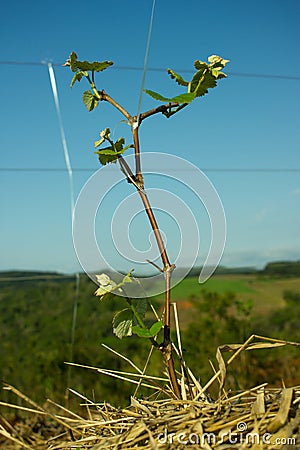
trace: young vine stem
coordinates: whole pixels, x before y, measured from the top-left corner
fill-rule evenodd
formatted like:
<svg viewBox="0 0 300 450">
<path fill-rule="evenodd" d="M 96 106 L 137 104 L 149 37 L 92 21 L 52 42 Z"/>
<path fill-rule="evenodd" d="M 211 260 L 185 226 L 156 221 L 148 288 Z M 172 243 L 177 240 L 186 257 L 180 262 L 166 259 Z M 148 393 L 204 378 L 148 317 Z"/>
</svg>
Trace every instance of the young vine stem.
<svg viewBox="0 0 300 450">
<path fill-rule="evenodd" d="M 132 116 L 117 102 L 104 91 L 97 91 L 94 85 L 90 83 L 93 91 L 100 101 L 107 101 L 125 116 L 132 128 L 132 132 L 133 136 L 135 153 L 135 169 L 136 175 L 134 176 L 129 166 L 121 156 L 118 158 L 121 166 L 126 173 L 129 181 L 133 182 L 141 198 L 143 204 L 156 240 L 163 266 L 163 270 L 165 278 L 165 301 L 164 324 L 164 338 L 163 342 L 159 347 L 165 359 L 172 388 L 174 393 L 177 398 L 181 399 L 181 393 L 176 374 L 172 352 L 172 343 L 170 337 L 170 304 L 171 278 L 175 265 L 170 263 L 160 230 L 147 195 L 144 189 L 144 184 L 141 166 L 140 150 L 138 130 L 141 123 L 144 119 L 158 113 L 164 113 L 167 117 L 171 113 L 173 108 L 177 108 L 181 106 L 177 103 L 164 105 L 141 114 L 139 118 Z"/>
</svg>

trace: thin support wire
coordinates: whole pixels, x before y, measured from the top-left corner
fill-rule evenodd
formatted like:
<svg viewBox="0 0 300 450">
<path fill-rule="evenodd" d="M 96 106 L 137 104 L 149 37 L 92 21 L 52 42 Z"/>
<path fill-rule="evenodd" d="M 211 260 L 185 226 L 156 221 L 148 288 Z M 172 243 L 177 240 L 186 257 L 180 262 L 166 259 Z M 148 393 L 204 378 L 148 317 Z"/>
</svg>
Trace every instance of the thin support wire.
<svg viewBox="0 0 300 450">
<path fill-rule="evenodd" d="M 64 152 L 65 162 L 67 170 L 69 177 L 70 201 L 71 217 L 71 221 L 73 220 L 73 216 L 75 207 L 73 173 L 65 134 L 63 124 L 58 93 L 54 70 L 52 64 L 48 62 L 48 68 L 51 86 L 56 109 L 57 116 L 59 124 L 60 131 L 62 144 Z M 78 271 L 75 275 L 76 283 L 74 298 L 73 303 L 73 309 L 71 329 L 71 342 L 70 357 L 71 361 L 73 360 L 74 352 L 77 317 L 79 291 L 80 277 Z M 71 366 L 69 366 L 67 376 L 67 388 L 68 388 L 70 384 L 71 372 Z M 65 398 L 67 406 L 69 399 L 69 393 L 68 389 L 67 389 Z"/>
<path fill-rule="evenodd" d="M 144 60 L 143 72 L 140 91 L 138 106 L 137 116 L 138 120 L 141 112 L 142 104 L 142 100 L 144 89 L 146 74 L 147 70 L 147 66 L 149 54 L 150 45 L 152 32 L 153 18 L 154 18 L 155 2 L 157 0 L 153 0 L 150 20 L 149 27 L 148 36 L 145 55 Z"/>
</svg>

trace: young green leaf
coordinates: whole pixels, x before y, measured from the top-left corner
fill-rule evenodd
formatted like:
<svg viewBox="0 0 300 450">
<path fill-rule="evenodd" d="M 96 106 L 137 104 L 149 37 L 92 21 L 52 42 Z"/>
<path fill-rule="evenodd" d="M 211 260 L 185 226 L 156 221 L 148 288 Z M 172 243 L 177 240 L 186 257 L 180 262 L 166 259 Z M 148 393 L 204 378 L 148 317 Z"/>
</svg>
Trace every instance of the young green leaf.
<svg viewBox="0 0 300 450">
<path fill-rule="evenodd" d="M 140 299 L 131 299 L 131 303 L 133 304 L 139 314 L 143 319 L 148 309 L 148 303 L 147 299 L 143 298 L 138 298 Z"/>
<path fill-rule="evenodd" d="M 72 79 L 70 87 L 72 88 L 76 81 L 80 82 L 83 76 L 87 77 L 88 76 L 88 72 L 82 71 L 78 71 L 80 72 L 76 72 Z"/>
<path fill-rule="evenodd" d="M 126 149 L 121 150 L 123 151 L 116 152 L 112 146 L 111 147 L 107 147 L 101 150 L 96 151 L 95 154 L 97 154 L 100 162 L 103 165 L 105 165 L 109 163 L 116 163 L 117 160 L 119 155 L 121 155 Z"/>
<path fill-rule="evenodd" d="M 188 86 L 188 82 L 183 79 L 182 76 L 181 76 L 171 69 L 168 69 L 167 71 L 169 75 L 170 75 L 172 79 L 176 79 L 175 80 L 179 85 L 184 86 Z"/>
<path fill-rule="evenodd" d="M 170 101 L 175 103 L 182 104 L 187 103 L 187 104 L 191 103 L 194 99 L 195 97 L 194 93 L 185 93 L 181 94 L 172 98 Z"/>
<path fill-rule="evenodd" d="M 208 89 L 211 88 L 215 87 L 217 85 L 216 80 L 209 71 L 204 71 L 204 74 L 201 69 L 200 71 L 199 71 L 195 74 L 189 85 L 189 91 L 194 93 L 195 97 L 199 97 L 204 95 L 208 93 Z"/>
<path fill-rule="evenodd" d="M 77 55 L 74 51 L 70 54 L 69 58 L 64 65 L 65 66 L 70 66 L 70 68 L 72 72 L 76 72 L 78 70 L 77 63 Z"/>
<path fill-rule="evenodd" d="M 186 93 L 170 98 L 165 97 L 158 93 L 151 90 L 146 89 L 145 92 L 146 93 L 156 100 L 168 103 L 176 103 L 180 104 L 187 103 L 191 103 L 192 101 L 195 97 L 193 93 Z"/>
<path fill-rule="evenodd" d="M 162 321 L 157 321 L 159 322 L 156 322 L 151 326 L 150 331 L 152 337 L 154 337 L 158 334 L 161 329 L 163 325 Z"/>
<path fill-rule="evenodd" d="M 132 332 L 140 337 L 149 338 L 153 338 L 158 334 L 161 329 L 163 324 L 161 323 L 163 322 L 159 321 L 153 324 L 150 329 L 146 328 L 143 328 L 137 325 L 133 326 L 132 328 Z"/>
<path fill-rule="evenodd" d="M 94 147 L 96 148 L 100 146 L 107 140 L 110 142 L 112 142 L 110 138 L 110 129 L 108 128 L 106 128 L 100 132 L 100 140 L 94 142 Z"/>
<path fill-rule="evenodd" d="M 171 69 L 168 69 L 168 74 L 176 81 L 179 86 L 188 86 L 188 92 L 171 98 L 165 97 L 158 93 L 151 90 L 145 90 L 146 93 L 156 100 L 164 102 L 183 104 L 189 104 L 197 97 L 203 96 L 207 93 L 209 88 L 213 88 L 217 85 L 216 80 L 227 77 L 225 74 L 221 71 L 229 61 L 222 58 L 216 55 L 213 55 L 208 58 L 208 63 L 199 60 L 195 61 L 194 66 L 197 71 L 190 82 L 183 79 L 183 77 Z"/>
<path fill-rule="evenodd" d="M 89 90 L 88 90 L 84 92 L 82 98 L 85 105 L 89 112 L 96 108 L 97 107 L 99 102 L 96 96 Z"/>
<path fill-rule="evenodd" d="M 116 295 L 111 292 L 116 291 L 120 291 L 121 293 L 121 289 L 119 285 L 118 285 L 105 274 L 104 273 L 100 275 L 96 275 L 96 278 L 99 285 L 99 288 L 95 291 L 95 295 L 100 297 L 100 301 L 109 300 L 115 296 Z"/>
<path fill-rule="evenodd" d="M 194 63 L 194 66 L 197 71 L 202 71 L 202 72 L 206 69 L 208 68 L 208 64 L 207 63 L 200 60 L 196 60 Z"/>
<path fill-rule="evenodd" d="M 132 327 L 132 333 L 133 333 L 140 337 L 147 338 L 151 338 L 152 336 L 149 329 L 140 327 L 141 326 L 136 325 Z"/>
<path fill-rule="evenodd" d="M 131 269 L 131 271 L 127 273 L 125 277 L 124 277 L 122 281 L 124 284 L 126 283 L 130 283 L 134 282 L 132 280 L 132 273 L 134 270 L 135 269 Z"/>
<path fill-rule="evenodd" d="M 116 336 L 120 339 L 127 336 L 131 336 L 132 334 L 133 313 L 131 309 L 130 308 L 126 308 L 116 313 L 114 317 L 113 318 L 113 331 Z"/>
<path fill-rule="evenodd" d="M 113 62 L 111 61 L 107 61 L 99 62 L 95 61 L 90 63 L 91 62 L 85 61 L 77 61 L 77 68 L 82 71 L 89 71 L 96 72 L 100 72 L 106 69 L 112 65 L 113 65 Z"/>
<path fill-rule="evenodd" d="M 82 71 L 86 71 L 99 72 L 104 70 L 110 66 L 114 63 L 111 61 L 96 62 L 80 61 L 77 58 L 77 54 L 74 52 L 72 52 L 69 57 L 69 58 L 64 65 L 65 66 L 70 66 L 70 68 L 72 72 L 76 72 L 78 70 Z"/>
<path fill-rule="evenodd" d="M 100 133 L 101 139 L 95 142 L 93 146 L 97 147 L 101 146 L 104 141 L 107 140 L 113 144 L 101 150 L 98 150 L 94 153 L 98 155 L 99 160 L 102 165 L 105 165 L 109 163 L 116 163 L 118 157 L 124 153 L 128 149 L 134 146 L 131 144 L 124 147 L 123 146 L 125 142 L 125 138 L 119 138 L 114 144 L 110 138 L 110 131 L 108 127 Z"/>
</svg>

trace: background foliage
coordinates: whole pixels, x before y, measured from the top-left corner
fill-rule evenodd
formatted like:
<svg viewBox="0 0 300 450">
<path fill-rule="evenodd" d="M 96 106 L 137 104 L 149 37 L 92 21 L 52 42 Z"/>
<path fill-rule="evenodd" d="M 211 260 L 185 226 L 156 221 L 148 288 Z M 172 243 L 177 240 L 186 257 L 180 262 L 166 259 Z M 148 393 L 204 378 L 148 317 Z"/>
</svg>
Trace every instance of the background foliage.
<svg viewBox="0 0 300 450">
<path fill-rule="evenodd" d="M 64 280 L 2 282 L 0 296 L 0 315 L 1 319 L 0 340 L 1 379 L 17 387 L 36 401 L 42 402 L 48 397 L 63 404 L 69 375 L 70 387 L 97 401 L 123 405 L 128 403 L 134 387 L 91 370 L 68 366 L 64 363 L 71 360 L 71 330 L 72 314 L 75 291 L 75 279 Z M 209 360 L 215 364 L 215 350 L 221 344 L 242 342 L 253 333 L 281 339 L 300 341 L 300 284 L 299 263 L 271 263 L 261 272 L 237 270 L 234 274 L 224 268 L 225 273 L 216 275 L 203 286 L 199 285 L 195 276 L 189 277 L 173 290 L 173 299 L 177 299 L 180 316 L 185 359 L 194 373 L 204 383 L 213 375 Z M 142 368 L 148 355 L 150 342 L 146 339 L 132 338 L 119 340 L 113 335 L 111 321 L 112 312 L 122 309 L 122 298 L 100 303 L 94 295 L 95 286 L 85 275 L 81 275 L 75 346 L 73 350 L 73 362 L 91 366 L 125 371 L 131 369 L 126 363 L 101 346 L 101 342 L 126 355 Z M 227 384 L 231 389 L 244 388 L 265 382 L 278 386 L 282 380 L 288 385 L 300 383 L 299 369 L 300 357 L 298 349 L 286 348 L 270 351 L 260 350 L 244 355 L 230 368 Z M 163 369 L 159 352 L 154 352 L 149 370 L 152 374 L 160 374 Z M 162 299 L 158 296 L 153 302 L 157 308 L 162 308 Z M 1 394 L 1 400 L 6 400 L 6 394 L 4 390 Z M 0 278 L 19 274 L 5 273 Z"/>
</svg>

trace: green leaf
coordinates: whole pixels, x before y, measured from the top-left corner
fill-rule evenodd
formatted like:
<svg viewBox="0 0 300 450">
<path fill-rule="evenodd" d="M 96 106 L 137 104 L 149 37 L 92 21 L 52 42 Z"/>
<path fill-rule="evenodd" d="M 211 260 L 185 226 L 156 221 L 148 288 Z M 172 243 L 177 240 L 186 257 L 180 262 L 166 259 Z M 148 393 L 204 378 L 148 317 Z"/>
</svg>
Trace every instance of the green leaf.
<svg viewBox="0 0 300 450">
<path fill-rule="evenodd" d="M 147 299 L 141 298 L 137 299 L 131 299 L 131 302 L 134 306 L 141 317 L 144 318 L 148 308 L 148 303 Z"/>
<path fill-rule="evenodd" d="M 152 90 L 145 90 L 146 93 L 156 100 L 167 103 L 189 104 L 197 97 L 203 96 L 207 93 L 209 88 L 213 88 L 217 85 L 216 80 L 226 77 L 226 74 L 221 71 L 229 61 L 222 58 L 216 55 L 211 55 L 208 59 L 208 63 L 197 59 L 194 63 L 194 66 L 197 71 L 190 82 L 185 81 L 182 76 L 171 69 L 168 69 L 168 74 L 181 86 L 188 86 L 188 92 L 171 98 L 166 97 Z"/>
<path fill-rule="evenodd" d="M 118 156 L 114 153 L 112 156 L 108 155 L 103 155 L 99 152 L 98 156 L 99 162 L 103 165 L 105 165 L 111 163 L 116 163 L 118 158 Z"/>
<path fill-rule="evenodd" d="M 184 80 L 181 76 L 171 69 L 168 69 L 167 71 L 169 75 L 170 75 L 172 79 L 176 79 L 175 80 L 179 85 L 184 86 L 188 86 L 188 82 Z"/>
<path fill-rule="evenodd" d="M 195 97 L 192 93 L 186 93 L 170 98 L 165 97 L 158 93 L 151 90 L 146 89 L 145 92 L 149 95 L 156 100 L 168 103 L 191 103 L 192 101 Z"/>
<path fill-rule="evenodd" d="M 186 103 L 190 103 L 194 100 L 195 96 L 194 93 L 184 93 L 182 94 L 181 94 L 172 98 L 170 101 L 172 102 L 181 104 Z"/>
<path fill-rule="evenodd" d="M 132 332 L 140 337 L 149 338 L 153 337 L 152 336 L 149 329 L 140 327 L 141 326 L 136 325 L 132 327 Z"/>
<path fill-rule="evenodd" d="M 196 60 L 194 63 L 194 66 L 197 71 L 201 70 L 203 71 L 208 68 L 208 64 L 200 60 Z"/>
<path fill-rule="evenodd" d="M 105 165 L 109 163 L 116 163 L 118 157 L 122 154 L 128 149 L 134 146 L 131 144 L 124 147 L 123 146 L 125 142 L 125 138 L 119 138 L 114 144 L 110 138 L 110 131 L 108 127 L 100 133 L 101 139 L 95 142 L 93 146 L 98 147 L 106 140 L 107 140 L 113 144 L 101 150 L 98 150 L 94 153 L 98 155 L 99 160 L 102 165 Z"/>
<path fill-rule="evenodd" d="M 208 70 L 204 73 L 203 74 L 201 70 L 197 72 L 196 73 L 192 79 L 189 86 L 189 90 L 190 92 L 194 92 L 195 97 L 199 97 L 205 95 L 208 91 L 209 88 L 212 88 L 216 86 L 216 80 Z"/>
<path fill-rule="evenodd" d="M 86 71 L 99 72 L 104 70 L 110 66 L 113 65 L 113 61 L 93 62 L 83 61 L 79 61 L 75 52 L 72 52 L 69 57 L 69 58 L 64 65 L 65 66 L 70 66 L 71 71 L 73 72 L 77 72 L 77 70 L 84 71 Z"/>
<path fill-rule="evenodd" d="M 99 102 L 96 96 L 89 90 L 84 92 L 82 98 L 85 105 L 89 112 L 96 108 L 97 107 Z"/>
<path fill-rule="evenodd" d="M 155 322 L 151 327 L 150 329 L 139 327 L 141 326 L 136 326 L 138 325 L 132 327 L 132 333 L 136 334 L 140 337 L 148 338 L 152 338 L 156 336 L 161 329 L 162 327 L 162 323 L 160 320 L 159 322 Z"/>
<path fill-rule="evenodd" d="M 112 146 L 108 147 L 107 147 L 102 150 L 99 150 L 94 153 L 98 155 L 99 160 L 102 165 L 105 165 L 109 163 L 115 163 L 117 160 L 119 155 L 120 155 L 125 152 L 126 148 L 123 149 L 117 152 L 116 152 Z"/>
<path fill-rule="evenodd" d="M 78 69 L 82 71 L 89 71 L 96 72 L 100 72 L 106 69 L 112 65 L 113 65 L 113 62 L 111 61 L 105 61 L 101 62 L 93 61 L 95 62 L 81 61 L 77 61 L 76 64 Z"/>
<path fill-rule="evenodd" d="M 111 147 L 107 147 L 101 150 L 96 151 L 95 154 L 102 155 L 112 156 L 116 156 L 124 152 L 122 151 L 116 152 L 112 146 Z"/>
<path fill-rule="evenodd" d="M 76 81 L 80 82 L 83 76 L 88 76 L 88 73 L 84 71 L 78 71 L 80 72 L 76 72 L 72 79 L 70 87 L 74 87 L 72 86 L 74 85 Z"/>
<path fill-rule="evenodd" d="M 134 270 L 135 269 L 131 269 L 131 271 L 127 273 L 127 275 L 123 278 L 122 283 L 130 283 L 134 282 L 132 280 L 132 273 Z"/>
<path fill-rule="evenodd" d="M 212 70 L 211 68 L 211 72 L 213 76 L 217 79 L 226 78 L 227 76 L 226 74 L 222 72 L 218 69 L 213 68 Z"/>
<path fill-rule="evenodd" d="M 164 102 L 170 102 L 170 99 L 163 96 L 158 93 L 151 90 L 145 89 L 144 92 L 146 93 L 156 100 Z"/>
<path fill-rule="evenodd" d="M 72 72 L 76 72 L 78 70 L 77 65 L 77 55 L 74 51 L 70 54 L 69 58 L 64 65 L 65 66 L 70 66 L 70 68 Z"/>
<path fill-rule="evenodd" d="M 152 325 L 150 329 L 150 334 L 151 332 L 152 337 L 154 337 L 158 334 L 161 329 L 163 325 L 162 321 L 157 321 L 159 322 L 156 322 Z"/>
<path fill-rule="evenodd" d="M 116 336 L 120 339 L 127 336 L 131 336 L 132 334 L 133 313 L 131 309 L 130 308 L 126 308 L 116 313 L 114 317 L 113 318 L 113 331 Z"/>
<path fill-rule="evenodd" d="M 108 128 L 106 128 L 100 132 L 100 135 L 101 139 L 97 141 L 94 142 L 94 147 L 96 148 L 100 146 L 107 140 L 110 142 L 111 142 L 110 135 L 110 129 Z"/>
</svg>

